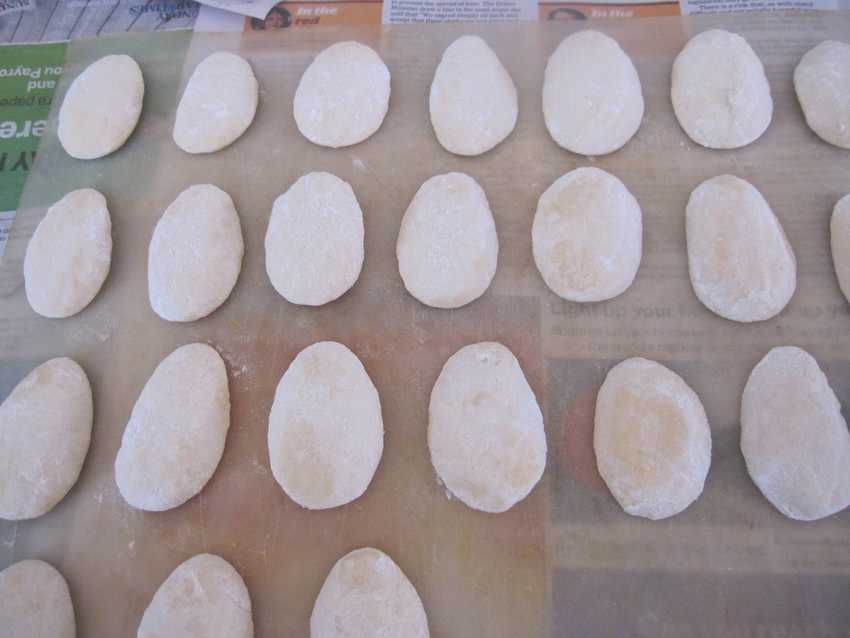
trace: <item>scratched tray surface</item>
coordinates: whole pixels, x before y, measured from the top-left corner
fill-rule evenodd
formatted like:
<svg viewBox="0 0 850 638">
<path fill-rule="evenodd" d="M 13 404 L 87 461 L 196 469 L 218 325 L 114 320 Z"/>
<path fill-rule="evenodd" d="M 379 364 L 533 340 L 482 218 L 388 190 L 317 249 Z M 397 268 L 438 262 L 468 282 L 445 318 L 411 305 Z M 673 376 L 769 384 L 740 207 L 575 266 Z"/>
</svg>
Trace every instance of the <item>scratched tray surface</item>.
<svg viewBox="0 0 850 638">
<path fill-rule="evenodd" d="M 58 101 L 85 64 L 110 52 L 129 51 L 141 64 L 146 80 L 145 108 L 138 128 L 124 149 L 105 159 L 84 163 L 65 156 L 55 137 L 55 110 L 30 177 L 0 272 L 0 396 L 5 396 L 28 369 L 49 357 L 71 355 L 84 366 L 92 382 L 96 406 L 92 445 L 78 484 L 54 511 L 32 522 L 0 522 L 0 567 L 37 556 L 55 564 L 69 579 L 81 637 L 132 636 L 154 591 L 176 565 L 198 552 L 217 552 L 239 569 L 251 592 L 257 637 L 308 636 L 311 606 L 329 569 L 342 554 L 361 545 L 379 546 L 397 561 L 423 597 L 433 637 L 845 635 L 850 618 L 850 512 L 809 524 L 790 521 L 774 510 L 748 479 L 738 445 L 740 395 L 749 370 L 770 347 L 787 343 L 805 347 L 818 358 L 843 404 L 850 401 L 850 314 L 832 272 L 828 242 L 830 208 L 850 187 L 849 155 L 820 141 L 805 126 L 790 79 L 799 55 L 819 41 L 850 34 L 850 16 L 825 14 L 652 19 L 591 23 L 618 39 L 638 67 L 647 107 L 641 130 L 623 150 L 601 159 L 576 156 L 556 147 L 544 129 L 539 93 L 546 59 L 563 37 L 585 24 L 441 25 L 301 30 L 274 34 L 155 34 L 71 43 Z M 500 340 L 516 353 L 545 414 L 549 453 L 545 476 L 528 498 L 503 515 L 484 515 L 450 499 L 434 478 L 426 443 L 428 397 L 441 366 L 457 348 L 479 340 Z M 266 441 L 267 418 L 277 381 L 299 350 L 324 338 L 344 342 L 360 357 L 380 393 L 385 427 L 385 452 L 371 486 L 357 502 L 330 511 L 308 512 L 287 498 L 270 475 Z M 610 365 L 627 356 L 650 356 L 677 370 L 701 397 L 712 427 L 714 456 L 704 495 L 672 520 L 652 522 L 624 515 L 599 478 L 591 448 L 595 393 Z M 145 513 L 127 507 L 114 484 L 113 462 L 132 406 L 155 365 L 177 346 L 194 341 L 210 342 L 229 366 L 232 423 L 221 465 L 200 495 L 169 513 Z M 698 303 L 688 282 L 683 219 L 687 196 L 700 181 L 722 173 L 735 173 L 759 187 L 786 229 L 799 263 L 797 293 L 780 317 L 755 325 L 734 324 L 711 314 Z M 581 305 L 561 301 L 545 288 L 532 262 L 530 232 L 536 199 L 557 176 L 584 164 L 598 166 L 620 177 L 641 203 L 644 217 L 644 256 L 636 282 L 623 296 L 605 303 Z M 481 182 L 493 209 L 500 240 L 499 268 L 491 289 L 479 300 L 454 312 L 426 308 L 404 292 L 393 251 L 401 217 L 421 182 L 435 174 L 462 170 Z M 351 183 L 365 214 L 366 256 L 361 278 L 342 299 L 317 309 L 292 306 L 275 293 L 265 274 L 263 239 L 272 203 L 300 174 L 328 170 Z M 209 318 L 181 326 L 161 321 L 148 306 L 146 280 L 147 248 L 155 222 L 178 193 L 194 183 L 214 183 L 232 195 L 240 214 L 247 249 L 241 275 L 231 298 Z M 775 101 L 774 122 L 756 144 L 731 152 L 708 151 L 691 143 L 677 125 L 669 101 L 669 73 L 674 56 L 693 33 L 722 25 L 746 35 L 765 64 Z M 106 195 L 113 220 L 114 258 L 107 284 L 89 308 L 70 320 L 48 321 L 30 311 L 21 285 L 20 262 L 29 236 L 48 205 L 72 188 L 94 186 Z M 507 141 L 480 158 L 461 158 L 445 152 L 435 141 L 426 109 L 429 84 L 444 47 L 466 31 L 485 36 L 509 70 L 519 90 L 520 121 Z M 381 129 L 362 145 L 336 150 L 315 147 L 298 134 L 292 116 L 292 99 L 299 77 L 317 51 L 343 38 L 359 40 L 377 49 L 393 73 L 390 111 Z M 251 61 L 262 88 L 257 120 L 236 144 L 212 156 L 186 156 L 171 141 L 175 105 L 193 66 L 214 50 L 233 50 Z"/>
</svg>

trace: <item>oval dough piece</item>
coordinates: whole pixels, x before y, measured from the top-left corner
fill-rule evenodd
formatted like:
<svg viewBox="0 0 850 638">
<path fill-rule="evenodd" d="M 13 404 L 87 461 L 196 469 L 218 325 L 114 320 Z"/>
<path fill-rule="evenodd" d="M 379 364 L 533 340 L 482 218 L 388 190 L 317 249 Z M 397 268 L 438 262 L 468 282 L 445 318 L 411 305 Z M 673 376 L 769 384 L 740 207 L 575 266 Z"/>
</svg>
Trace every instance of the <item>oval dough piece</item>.
<svg viewBox="0 0 850 638">
<path fill-rule="evenodd" d="M 597 31 L 585 30 L 566 37 L 548 60 L 545 72 L 543 88 L 543 110 L 546 127 L 554 140 L 559 146 L 575 153 L 593 156 L 611 153 L 625 145 L 637 131 L 644 115 L 644 104 L 640 80 L 632 61 L 615 40 Z"/>
<path fill-rule="evenodd" d="M 244 246 L 239 217 L 232 200 L 227 193 L 213 185 L 205 184 L 192 186 L 183 191 L 166 210 L 155 227 L 149 248 L 148 271 L 149 298 L 153 310 L 162 318 L 169 321 L 186 322 L 206 317 L 224 303 L 231 293 L 240 273 L 244 251 Z"/>
<path fill-rule="evenodd" d="M 396 250 L 401 276 L 408 291 L 423 304 L 439 308 L 458 308 L 480 297 L 488 288 L 496 272 L 499 245 L 494 221 L 485 193 L 474 179 L 465 174 L 456 172 L 432 177 L 420 187 L 402 219 Z"/>
<path fill-rule="evenodd" d="M 302 305 L 318 306 L 337 299 L 353 286 L 360 274 L 364 258 L 364 236 L 363 213 L 349 184 L 329 173 L 315 172 L 301 177 L 282 195 L 275 199 L 265 238 L 266 268 L 273 287 L 289 302 Z"/>
<path fill-rule="evenodd" d="M 230 405 L 227 373 L 220 355 L 210 346 L 199 342 L 179 347 L 161 361 L 145 385 L 134 407 L 124 432 L 115 463 L 116 483 L 125 500 L 130 506 L 149 511 L 164 511 L 178 506 L 200 492 L 213 474 L 222 456 L 230 423 Z"/>
<path fill-rule="evenodd" d="M 620 506 L 629 514 L 656 520 L 672 516 L 684 510 L 701 495 L 711 460 L 711 433 L 705 412 L 697 395 L 677 374 L 656 362 L 640 358 L 632 358 L 623 361 L 610 370 L 597 395 L 594 429 L 594 449 L 600 474 Z"/>
<path fill-rule="evenodd" d="M 80 312 L 92 301 L 102 287 L 110 269 L 112 248 L 111 221 L 105 198 L 96 190 L 86 188 L 70 192 L 48 209 L 47 214 L 38 225 L 28 245 L 24 262 L 24 276 L 27 299 L 35 312 L 49 318 L 65 318 Z"/>
<path fill-rule="evenodd" d="M 237 140 L 247 129 L 253 121 L 258 103 L 259 86 L 249 62 L 237 55 L 227 52 L 216 52 L 205 58 L 195 69 L 187 84 L 177 110 L 173 134 L 174 142 L 187 153 L 208 153 L 220 150 Z"/>
<path fill-rule="evenodd" d="M 144 93 L 144 82 L 141 70 L 133 58 L 126 55 L 109 55 L 90 64 L 72 83 L 65 96 L 59 112 L 58 137 L 63 147 L 69 155 L 78 159 L 95 159 L 108 155 L 121 147 L 131 135 L 137 124 L 141 113 Z"/>
<path fill-rule="evenodd" d="M 750 476 L 763 494 L 780 512 L 793 519 L 809 521 L 832 515 L 850 505 L 850 435 L 838 401 L 825 376 L 811 355 L 798 347 L 778 347 L 771 350 L 754 368 L 744 388 L 741 410 L 741 447 Z"/>
<path fill-rule="evenodd" d="M 160 586 L 144 613 L 137 632 L 137 638 L 191 637 L 196 638 L 252 638 L 254 634 L 250 596 L 242 577 L 227 561 L 214 554 L 199 554 L 187 560 L 177 567 Z"/>
<path fill-rule="evenodd" d="M 621 181 L 605 171 L 594 168 L 578 168 L 560 177 L 540 196 L 532 228 L 532 245 L 535 262 L 547 286 L 561 298 L 581 302 L 600 301 L 616 297 L 625 291 L 634 281 L 642 256 L 642 216 L 639 204 Z"/>
<path fill-rule="evenodd" d="M 542 413 L 516 358 L 508 348 L 496 342 L 482 342 L 463 347 L 447 360 L 432 390 L 429 409 L 428 443 L 432 462 L 439 478 L 448 490 L 471 508 L 492 513 L 504 512 L 526 497 L 542 476 L 545 467 L 547 448 Z"/>
<path fill-rule="evenodd" d="M 75 614 L 66 579 L 48 563 L 38 560 L 23 560 L 12 565 L 0 572 L 0 633 L 5 638 L 76 638 Z"/>
<path fill-rule="evenodd" d="M 379 397 L 376 389 L 359 359 L 345 346 L 335 342 L 326 341 L 311 345 L 298 354 L 282 377 L 277 387 L 269 419 L 268 442 L 271 467 L 274 476 L 287 495 L 303 507 L 310 509 L 325 509 L 340 506 L 359 498 L 370 484 L 382 456 L 384 431 Z"/>
<path fill-rule="evenodd" d="M 693 141 L 705 147 L 717 149 L 731 149 L 746 146 L 761 136 L 771 121 L 773 105 L 770 89 L 761 61 L 744 38 L 724 30 L 715 29 L 700 33 L 690 40 L 676 58 L 672 70 L 671 96 L 674 110 L 680 125 Z"/>
<path fill-rule="evenodd" d="M 831 249 L 834 266 L 840 288 L 846 299 L 850 302 L 850 194 L 840 199 L 834 208 L 831 219 L 830 229 Z"/>
<path fill-rule="evenodd" d="M 692 192 L 686 210 L 686 226 L 689 273 L 696 296 L 711 311 L 732 321 L 749 322 L 766 320 L 780 313 L 790 300 L 796 288 L 796 258 L 780 223 L 759 191 L 745 180 L 729 175 L 722 175 L 705 181 Z"/>
<path fill-rule="evenodd" d="M 818 136 L 829 143 L 841 148 L 850 149 L 850 44 L 834 41 L 824 41 L 804 54 L 794 72 L 794 81 L 795 89 L 808 125 Z"/>
<path fill-rule="evenodd" d="M 514 129 L 518 115 L 517 92 L 511 77 L 494 52 L 482 38 L 476 36 L 466 35 L 457 39 L 446 49 L 436 70 L 430 90 L 429 105 L 431 122 L 439 143 L 448 151 L 459 155 L 472 156 L 481 154 L 493 148 L 506 138 Z"/>
<path fill-rule="evenodd" d="M 69 491 L 77 481 L 89 448 L 93 417 L 93 403 L 90 385 L 84 370 L 71 358 L 54 358 L 33 369 L 12 391 L 0 406 L 0 519 L 21 520 L 36 518 L 51 510 Z"/>
<path fill-rule="evenodd" d="M 316 599 L 310 619 L 310 638 L 337 638 L 377 636 L 412 638 L 429 638 L 429 632 L 426 614 L 418 593 L 402 571 L 389 556 L 374 548 L 362 548 L 353 551 L 343 557 L 333 566 Z"/>
<path fill-rule="evenodd" d="M 352 41 L 335 43 L 319 53 L 304 73 L 295 92 L 293 112 L 299 131 L 314 144 L 335 148 L 356 144 L 370 137 L 381 126 L 388 109 L 390 93 L 390 72 L 378 54 L 368 46 Z"/>
</svg>

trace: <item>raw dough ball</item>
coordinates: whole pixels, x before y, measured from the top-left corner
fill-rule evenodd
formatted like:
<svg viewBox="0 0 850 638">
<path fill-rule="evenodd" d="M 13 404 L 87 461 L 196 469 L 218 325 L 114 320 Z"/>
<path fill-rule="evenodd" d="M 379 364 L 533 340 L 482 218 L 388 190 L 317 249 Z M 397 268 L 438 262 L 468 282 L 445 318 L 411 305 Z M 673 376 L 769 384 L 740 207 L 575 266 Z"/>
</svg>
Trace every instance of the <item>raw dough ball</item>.
<svg viewBox="0 0 850 638">
<path fill-rule="evenodd" d="M 850 435 L 838 401 L 825 376 L 812 356 L 798 347 L 778 347 L 771 350 L 754 368 L 744 388 L 741 411 L 741 447 L 750 476 L 767 499 L 786 516 L 797 520 L 812 521 L 831 515 L 850 505 Z"/>
<path fill-rule="evenodd" d="M 239 216 L 229 195 L 214 185 L 205 184 L 192 186 L 183 191 L 166 210 L 156 225 L 149 248 L 148 275 L 149 298 L 152 308 L 161 318 L 171 321 L 188 322 L 207 316 L 223 304 L 233 290 L 241 270 L 244 248 Z"/>
<path fill-rule="evenodd" d="M 430 178 L 420 187 L 402 219 L 396 250 L 401 276 L 408 291 L 424 304 L 439 308 L 458 308 L 481 296 L 489 286 L 496 272 L 498 253 L 498 240 L 494 221 L 485 193 L 474 179 L 465 174 L 454 172 Z"/>
<path fill-rule="evenodd" d="M 353 286 L 359 276 L 364 258 L 364 236 L 363 213 L 349 184 L 329 173 L 315 172 L 300 177 L 283 195 L 278 197 L 274 203 L 265 239 L 266 269 L 274 288 L 288 301 L 295 304 L 318 306 L 337 299 Z"/>
<path fill-rule="evenodd" d="M 835 205 L 831 219 L 830 231 L 833 262 L 840 288 L 846 298 L 850 303 L 850 195 L 846 195 Z"/>
<path fill-rule="evenodd" d="M 578 168 L 560 177 L 540 196 L 532 228 L 532 243 L 535 262 L 547 286 L 560 297 L 573 301 L 586 302 L 607 300 L 621 294 L 632 284 L 640 264 L 642 253 L 642 216 L 639 204 L 621 181 L 605 171 L 594 168 Z"/>
<path fill-rule="evenodd" d="M 729 175 L 723 175 L 706 180 L 692 192 L 686 210 L 687 247 L 690 278 L 696 295 L 708 309 L 727 319 L 743 322 L 763 321 L 777 315 L 791 299 L 796 287 L 796 259 L 780 223 L 759 191 L 745 180 Z"/>
<path fill-rule="evenodd" d="M 359 359 L 343 344 L 327 341 L 310 345 L 297 355 L 279 382 L 269 418 L 268 442 L 271 467 L 274 476 L 287 495 L 303 507 L 311 509 L 326 509 L 346 504 L 360 497 L 370 484 L 382 455 L 384 430 L 378 393 Z"/>
<path fill-rule="evenodd" d="M 77 481 L 89 447 L 93 417 L 92 393 L 86 374 L 76 362 L 68 358 L 54 358 L 36 367 L 16 386 L 0 406 L 0 519 L 23 520 L 38 517 L 51 510 L 68 492 Z"/>
<path fill-rule="evenodd" d="M 429 632 L 426 614 L 418 594 L 405 575 L 389 556 L 374 548 L 362 548 L 353 551 L 341 558 L 331 570 L 316 599 L 310 621 L 310 638 L 384 637 L 391 638 L 429 638 Z"/>
<path fill-rule="evenodd" d="M 808 124 L 813 131 L 824 140 L 841 148 L 850 149 L 850 44 L 834 41 L 824 41 L 804 54 L 794 73 L 794 83 L 796 92 Z"/>
<path fill-rule="evenodd" d="M 48 209 L 47 214 L 38 225 L 28 245 L 24 262 L 24 274 L 26 294 L 31 307 L 40 315 L 51 318 L 69 317 L 81 311 L 95 298 L 110 270 L 112 245 L 110 216 L 104 196 L 96 190 L 86 188 L 70 192 Z"/>
<path fill-rule="evenodd" d="M 241 136 L 253 121 L 258 103 L 259 86 L 249 63 L 240 56 L 226 52 L 216 52 L 207 57 L 197 66 L 189 80 L 177 109 L 173 138 L 179 147 L 189 153 L 208 153 L 217 151 L 229 145 Z"/>
<path fill-rule="evenodd" d="M 493 342 L 482 342 L 463 347 L 447 360 L 432 390 L 429 409 L 428 443 L 434 468 L 447 489 L 468 506 L 478 510 L 495 513 L 504 512 L 526 497 L 542 476 L 545 467 L 547 447 L 541 410 L 516 358 L 506 346 Z"/>
<path fill-rule="evenodd" d="M 5 638 L 74 638 L 76 634 L 75 616 L 68 586 L 64 578 L 57 570 L 47 563 L 39 560 L 26 560 L 15 563 L 0 573 L 0 633 Z"/>
<path fill-rule="evenodd" d="M 429 103 L 431 122 L 438 140 L 445 149 L 453 153 L 470 156 L 481 154 L 493 148 L 508 136 L 515 127 L 518 113 L 517 92 L 510 76 L 492 49 L 480 37 L 467 35 L 456 39 L 445 51 L 437 68 L 431 85 Z"/>
<path fill-rule="evenodd" d="M 148 511 L 161 511 L 177 507 L 201 491 L 213 474 L 222 456 L 230 423 L 230 406 L 227 373 L 220 355 L 210 346 L 198 342 L 179 347 L 160 362 L 141 392 L 125 429 L 115 463 L 116 484 L 128 505 Z"/>
<path fill-rule="evenodd" d="M 138 629 L 137 638 L 193 637 L 198 638 L 252 638 L 254 634 L 250 596 L 242 577 L 227 561 L 214 554 L 199 554 L 184 562 L 175 569 L 157 590 L 150 604 L 145 611 Z"/>
<path fill-rule="evenodd" d="M 769 85 L 761 62 L 746 40 L 739 35 L 722 30 L 714 29 L 699 34 L 691 39 L 677 57 L 673 65 L 671 95 L 674 111 L 681 126 L 692 140 L 705 147 L 719 149 L 732 149 L 748 145 L 761 136 L 771 121 L 773 106 Z"/>
<path fill-rule="evenodd" d="M 644 114 L 644 104 L 639 76 L 631 60 L 614 39 L 594 30 L 584 30 L 566 37 L 549 59 L 545 72 L 543 88 L 543 110 L 546 127 L 557 145 L 575 153 L 594 156 L 614 152 L 626 144 L 638 130 Z"/>
<path fill-rule="evenodd" d="M 123 145 L 133 132 L 141 114 L 144 92 L 144 82 L 141 70 L 133 58 L 126 55 L 109 55 L 98 60 L 90 65 L 73 81 L 66 94 L 59 112 L 58 137 L 63 147 L 70 156 L 80 159 L 96 159 L 112 153 Z"/>
<path fill-rule="evenodd" d="M 622 508 L 629 514 L 656 520 L 672 516 L 682 511 L 697 499 L 702 492 L 711 461 L 711 434 L 705 412 L 697 395 L 677 374 L 656 362 L 640 358 L 631 358 L 620 363 L 610 370 L 598 393 L 594 425 L 594 449 L 600 474 Z"/>
<path fill-rule="evenodd" d="M 357 42 L 349 41 L 334 44 L 320 52 L 303 74 L 295 93 L 293 112 L 299 131 L 314 144 L 336 148 L 356 144 L 366 139 L 378 130 L 388 110 L 390 91 L 390 72 L 378 54 L 371 48 Z"/>
</svg>

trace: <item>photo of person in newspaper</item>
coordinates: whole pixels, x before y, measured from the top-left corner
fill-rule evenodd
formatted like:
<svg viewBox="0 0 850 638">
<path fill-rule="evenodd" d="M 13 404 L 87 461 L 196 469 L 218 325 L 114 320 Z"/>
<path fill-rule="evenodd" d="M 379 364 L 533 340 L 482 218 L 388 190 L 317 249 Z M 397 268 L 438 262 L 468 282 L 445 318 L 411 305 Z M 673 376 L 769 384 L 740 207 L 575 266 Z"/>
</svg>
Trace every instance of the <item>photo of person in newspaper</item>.
<svg viewBox="0 0 850 638">
<path fill-rule="evenodd" d="M 255 31 L 266 30 L 273 30 L 290 27 L 292 23 L 292 16 L 288 9 L 285 8 L 285 2 L 282 2 L 272 7 L 264 19 L 255 18 L 251 18 L 251 29 Z"/>
</svg>

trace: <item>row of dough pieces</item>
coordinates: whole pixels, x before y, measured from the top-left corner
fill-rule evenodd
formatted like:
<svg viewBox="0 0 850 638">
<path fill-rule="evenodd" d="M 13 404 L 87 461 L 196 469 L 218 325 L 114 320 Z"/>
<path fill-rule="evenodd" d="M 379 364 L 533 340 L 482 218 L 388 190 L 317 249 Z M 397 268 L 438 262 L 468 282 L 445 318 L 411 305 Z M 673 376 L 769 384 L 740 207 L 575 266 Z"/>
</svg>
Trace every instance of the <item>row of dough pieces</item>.
<svg viewBox="0 0 850 638">
<path fill-rule="evenodd" d="M 594 156 L 618 151 L 637 131 L 645 114 L 641 83 L 633 63 L 614 39 L 596 31 L 584 30 L 565 37 L 546 65 L 542 97 L 545 125 L 557 144 L 575 153 Z M 745 146 L 760 137 L 771 121 L 773 110 L 771 91 L 761 62 L 744 37 L 716 28 L 694 36 L 677 56 L 672 69 L 671 97 L 677 120 L 690 138 L 707 148 L 730 149 Z M 429 99 L 431 123 L 442 147 L 459 155 L 478 155 L 492 149 L 513 131 L 518 116 L 517 91 L 509 74 L 484 39 L 463 35 L 447 48 L 435 72 Z M 370 137 L 381 125 L 389 108 L 390 72 L 375 50 L 356 42 L 340 42 L 320 52 L 302 75 L 294 96 L 293 113 L 300 132 L 314 144 L 336 148 L 356 144 Z M 60 109 L 58 136 L 68 154 L 81 159 L 100 158 L 120 148 L 133 132 L 142 110 L 144 83 L 139 65 L 127 55 L 109 55 L 89 65 L 72 83 Z M 252 123 L 257 108 L 259 87 L 250 64 L 238 55 L 218 51 L 201 62 L 190 77 L 177 109 L 173 137 L 178 146 L 188 153 L 207 153 L 219 150 L 237 140 Z M 808 125 L 823 140 L 845 149 L 850 146 L 850 44 L 827 40 L 804 54 L 794 73 L 794 84 Z"/>
</svg>

